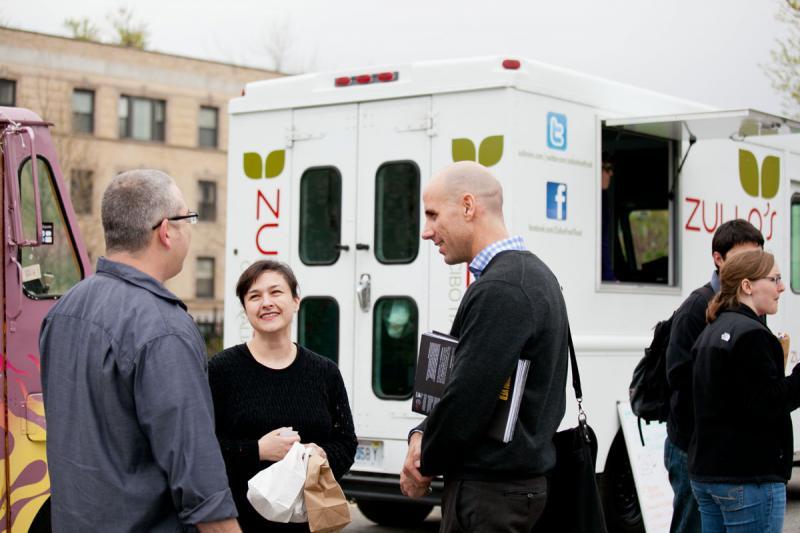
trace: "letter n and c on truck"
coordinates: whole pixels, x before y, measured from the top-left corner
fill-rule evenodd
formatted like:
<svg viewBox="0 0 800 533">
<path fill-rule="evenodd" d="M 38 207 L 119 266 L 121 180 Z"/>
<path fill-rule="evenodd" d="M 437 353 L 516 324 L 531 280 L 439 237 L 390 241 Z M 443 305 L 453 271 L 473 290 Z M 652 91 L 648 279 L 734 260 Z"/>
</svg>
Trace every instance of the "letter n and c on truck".
<svg viewBox="0 0 800 533">
<path fill-rule="evenodd" d="M 770 327 L 800 339 L 796 316 L 800 309 L 800 179 L 800 122 L 748 109 L 727 111 L 532 61 L 492 57 L 310 74 L 249 83 L 243 96 L 230 102 L 225 295 L 232 295 L 238 274 L 254 261 L 267 257 L 290 263 L 300 282 L 301 298 L 296 340 L 337 362 L 347 387 L 359 441 L 355 463 L 342 486 L 368 518 L 383 524 L 420 522 L 439 500 L 440 482 L 432 495 L 412 505 L 399 491 L 399 475 L 406 452 L 408 431 L 422 419 L 410 409 L 419 333 L 448 330 L 470 279 L 464 265 L 447 266 L 419 236 L 424 219 L 420 193 L 432 174 L 454 161 L 475 160 L 488 167 L 504 186 L 504 214 L 511 233 L 522 235 L 528 247 L 550 266 L 563 286 L 583 379 L 584 404 L 600 444 L 597 463 L 609 523 L 632 532 L 643 527 L 616 404 L 627 399 L 631 373 L 651 339 L 651 328 L 712 275 L 711 236 L 727 219 L 744 218 L 759 228 L 790 283 Z M 234 298 L 225 298 L 225 345 L 249 339 L 250 327 Z M 614 162 L 614 176 L 604 193 L 601 175 L 603 153 Z M 603 226 L 608 227 L 607 272 L 603 275 Z M 568 405 L 562 427 L 574 426 L 575 403 Z M 797 350 L 792 350 L 789 367 L 797 362 Z"/>
</svg>

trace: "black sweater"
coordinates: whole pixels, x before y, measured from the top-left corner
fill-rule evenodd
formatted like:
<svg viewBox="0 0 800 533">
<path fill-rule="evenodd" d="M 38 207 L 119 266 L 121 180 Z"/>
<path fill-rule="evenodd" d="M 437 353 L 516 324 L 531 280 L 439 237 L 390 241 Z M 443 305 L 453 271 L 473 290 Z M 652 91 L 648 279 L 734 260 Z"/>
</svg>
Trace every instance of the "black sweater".
<svg viewBox="0 0 800 533">
<path fill-rule="evenodd" d="M 468 288 L 455 317 L 451 334 L 459 339 L 452 375 L 441 400 L 423 424 L 421 471 L 427 475 L 444 474 L 450 479 L 516 479 L 533 477 L 547 472 L 555 466 L 555 452 L 552 439 L 564 415 L 568 349 L 566 309 L 559 284 L 552 272 L 540 259 L 530 252 L 504 251 L 495 256 L 485 269 L 481 277 Z M 531 359 L 531 363 L 513 439 L 507 444 L 486 437 L 492 416 L 502 385 L 515 368 L 519 358 Z"/>
<path fill-rule="evenodd" d="M 226 465 L 231 490 L 239 512 L 239 520 L 244 531 L 262 531 L 266 529 L 281 529 L 280 525 L 268 522 L 255 511 L 246 499 L 247 480 L 273 463 L 259 460 L 257 440 L 265 434 L 280 427 L 291 426 L 298 432 L 302 443 L 314 442 L 324 449 L 334 475 L 338 480 L 348 471 L 353 462 L 357 443 L 346 391 L 339 370 L 333 362 L 298 345 L 297 358 L 287 368 L 279 370 L 270 369 L 257 362 L 244 343 L 222 351 L 209 361 L 209 380 L 214 403 L 216 431 Z"/>
<path fill-rule="evenodd" d="M 693 291 L 676 311 L 673 318 L 666 356 L 667 379 L 670 391 L 669 412 L 667 422 L 667 431 L 671 442 L 686 453 L 694 428 L 694 411 L 692 393 L 692 380 L 694 361 L 691 351 L 694 344 L 706 325 L 705 315 L 709 300 L 713 297 L 714 293 L 710 283 Z"/>
<path fill-rule="evenodd" d="M 689 471 L 692 479 L 707 482 L 738 483 L 786 482 L 791 474 L 793 451 L 792 425 L 790 412 L 800 406 L 800 365 L 795 366 L 790 376 L 784 377 L 783 351 L 778 340 L 748 306 L 723 311 L 701 334 L 693 348 L 695 359 L 693 385 L 695 420 L 695 431 L 689 447 Z"/>
</svg>

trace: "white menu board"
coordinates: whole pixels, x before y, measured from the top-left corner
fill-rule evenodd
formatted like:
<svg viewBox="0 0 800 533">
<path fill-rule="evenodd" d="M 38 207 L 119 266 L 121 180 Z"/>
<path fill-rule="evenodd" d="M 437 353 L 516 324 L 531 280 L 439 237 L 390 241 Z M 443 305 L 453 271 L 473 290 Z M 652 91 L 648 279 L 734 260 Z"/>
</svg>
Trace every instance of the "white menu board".
<svg viewBox="0 0 800 533">
<path fill-rule="evenodd" d="M 643 421 L 641 425 L 644 447 L 640 436 L 636 417 L 632 411 L 629 402 L 619 401 L 618 406 L 619 416 L 636 487 L 646 533 L 660 533 L 669 531 L 672 514 L 672 504 L 673 494 L 664 464 L 664 442 L 667 436 L 666 423 L 647 423 Z"/>
</svg>

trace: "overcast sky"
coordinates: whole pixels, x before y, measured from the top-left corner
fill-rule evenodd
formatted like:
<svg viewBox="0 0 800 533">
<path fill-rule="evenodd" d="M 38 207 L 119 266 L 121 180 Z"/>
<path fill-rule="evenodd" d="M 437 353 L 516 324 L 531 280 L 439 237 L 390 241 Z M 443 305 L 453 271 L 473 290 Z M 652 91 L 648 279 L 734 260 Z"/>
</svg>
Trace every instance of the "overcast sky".
<svg viewBox="0 0 800 533">
<path fill-rule="evenodd" d="M 148 25 L 152 50 L 265 67 L 272 66 L 264 45 L 275 28 L 290 41 L 285 64 L 292 70 L 328 70 L 424 60 L 499 54 L 537 60 L 601 76 L 723 108 L 753 108 L 776 113 L 786 111 L 783 99 L 772 87 L 761 66 L 770 63 L 770 51 L 787 32 L 786 25 L 775 17 L 783 0 L 533 0 L 521 1 L 499 0 L 138 0 L 126 3 L 109 0 L 29 0 L 21 1 L 0 0 L 0 20 L 11 27 L 65 35 L 64 19 L 88 17 L 107 29 L 106 15 L 117 6 L 130 6 L 137 19 Z"/>
</svg>

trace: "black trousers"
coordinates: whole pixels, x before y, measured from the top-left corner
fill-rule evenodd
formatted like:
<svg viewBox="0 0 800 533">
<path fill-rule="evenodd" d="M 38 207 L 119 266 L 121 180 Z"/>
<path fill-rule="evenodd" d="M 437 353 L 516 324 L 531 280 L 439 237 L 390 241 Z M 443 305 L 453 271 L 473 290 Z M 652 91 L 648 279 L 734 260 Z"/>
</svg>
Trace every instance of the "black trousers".
<svg viewBox="0 0 800 533">
<path fill-rule="evenodd" d="M 440 533 L 529 533 L 543 512 L 547 497 L 547 482 L 544 475 L 530 479 L 501 481 L 445 480 L 442 502 L 442 518 Z"/>
</svg>

